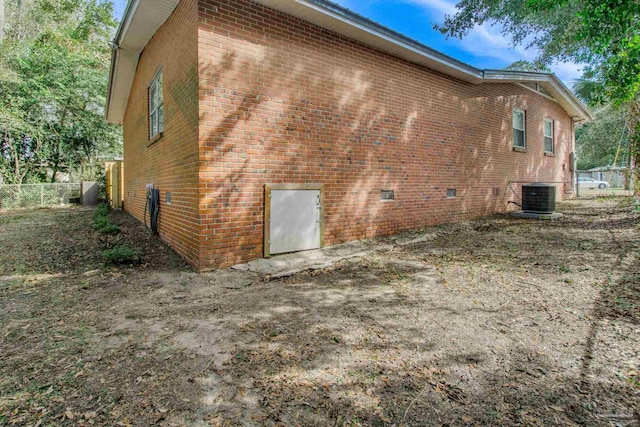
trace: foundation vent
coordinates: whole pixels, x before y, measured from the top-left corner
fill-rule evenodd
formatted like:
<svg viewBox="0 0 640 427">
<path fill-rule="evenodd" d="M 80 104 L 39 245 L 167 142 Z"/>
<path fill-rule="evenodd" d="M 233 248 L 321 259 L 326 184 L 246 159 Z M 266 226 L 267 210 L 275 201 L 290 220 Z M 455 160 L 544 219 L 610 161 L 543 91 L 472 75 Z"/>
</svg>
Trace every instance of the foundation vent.
<svg viewBox="0 0 640 427">
<path fill-rule="evenodd" d="M 380 200 L 383 201 L 393 201 L 395 198 L 394 190 L 381 190 L 380 196 Z"/>
</svg>

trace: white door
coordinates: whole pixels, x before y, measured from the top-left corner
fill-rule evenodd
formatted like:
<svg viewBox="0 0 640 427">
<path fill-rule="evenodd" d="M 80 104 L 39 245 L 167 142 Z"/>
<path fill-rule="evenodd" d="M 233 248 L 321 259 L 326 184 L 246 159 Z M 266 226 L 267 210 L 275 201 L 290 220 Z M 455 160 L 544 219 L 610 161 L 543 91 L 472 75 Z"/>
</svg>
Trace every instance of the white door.
<svg viewBox="0 0 640 427">
<path fill-rule="evenodd" d="M 270 205 L 270 254 L 277 254 L 321 248 L 321 205 L 320 190 L 282 190 L 272 189 Z"/>
</svg>

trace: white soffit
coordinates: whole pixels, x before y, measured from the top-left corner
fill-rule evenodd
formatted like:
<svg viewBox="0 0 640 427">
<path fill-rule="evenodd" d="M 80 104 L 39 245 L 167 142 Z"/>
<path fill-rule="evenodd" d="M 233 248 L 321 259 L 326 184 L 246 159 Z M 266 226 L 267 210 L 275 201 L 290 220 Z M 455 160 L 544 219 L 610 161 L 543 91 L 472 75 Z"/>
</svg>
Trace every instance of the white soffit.
<svg viewBox="0 0 640 427">
<path fill-rule="evenodd" d="M 123 20 L 118 28 L 114 42 L 114 51 L 112 56 L 111 71 L 107 99 L 106 119 L 112 123 L 121 123 L 123 119 L 140 54 L 161 25 L 170 17 L 180 0 L 129 0 L 123 16 Z"/>
<path fill-rule="evenodd" d="M 485 82 L 498 83 L 538 83 L 554 96 L 560 105 L 577 121 L 589 120 L 591 115 L 566 86 L 553 74 L 499 70 L 481 70 L 457 60 L 326 0 L 253 0 L 259 3 L 347 37 L 392 55 L 443 73 L 469 83 L 478 84 Z M 140 53 L 157 30 L 171 14 L 180 0 L 129 0 L 122 22 L 117 32 L 109 82 L 106 116 L 110 123 L 121 123 L 123 118 Z"/>
</svg>

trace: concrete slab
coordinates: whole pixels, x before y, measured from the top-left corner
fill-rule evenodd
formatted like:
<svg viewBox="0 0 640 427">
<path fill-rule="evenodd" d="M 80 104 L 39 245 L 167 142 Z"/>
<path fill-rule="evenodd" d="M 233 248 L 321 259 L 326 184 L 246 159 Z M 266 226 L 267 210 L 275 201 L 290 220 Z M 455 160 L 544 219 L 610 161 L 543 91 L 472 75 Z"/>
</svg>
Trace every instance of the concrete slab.
<svg viewBox="0 0 640 427">
<path fill-rule="evenodd" d="M 511 216 L 518 218 L 530 219 L 547 220 L 552 220 L 557 219 L 563 217 L 563 214 L 555 212 L 551 213 L 538 213 L 521 211 L 511 212 Z"/>
<path fill-rule="evenodd" d="M 265 277 L 272 280 L 292 275 L 304 271 L 323 269 L 343 260 L 351 260 L 355 262 L 360 258 L 378 252 L 386 252 L 391 250 L 395 247 L 401 247 L 431 241 L 437 238 L 442 232 L 431 230 L 412 231 L 391 236 L 355 241 L 334 245 L 320 249 L 272 256 L 271 258 L 254 260 L 248 263 L 232 266 L 231 269 L 240 272 L 254 273 L 256 275 Z"/>
<path fill-rule="evenodd" d="M 369 239 L 339 244 L 320 249 L 274 256 L 267 259 L 258 259 L 245 264 L 236 265 L 230 268 L 235 270 L 255 273 L 266 276 L 271 279 L 275 279 L 289 276 L 302 271 L 315 270 L 328 267 L 342 260 L 361 257 L 377 252 L 389 251 L 393 249 L 394 245 L 386 243 L 373 239 Z"/>
</svg>

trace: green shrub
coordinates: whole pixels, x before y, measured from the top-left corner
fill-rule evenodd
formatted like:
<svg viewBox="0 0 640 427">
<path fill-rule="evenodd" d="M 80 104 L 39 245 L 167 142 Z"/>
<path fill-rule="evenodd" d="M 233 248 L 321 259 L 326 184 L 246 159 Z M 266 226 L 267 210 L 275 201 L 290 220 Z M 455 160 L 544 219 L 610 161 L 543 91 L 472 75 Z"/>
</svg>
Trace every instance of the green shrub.
<svg viewBox="0 0 640 427">
<path fill-rule="evenodd" d="M 112 248 L 103 251 L 102 255 L 104 260 L 112 264 L 129 264 L 134 263 L 139 261 L 139 258 L 137 252 L 125 245 L 120 246 L 116 246 Z"/>
<path fill-rule="evenodd" d="M 94 228 L 98 229 L 99 228 L 105 225 L 110 223 L 108 217 L 96 217 L 98 218 L 94 218 Z"/>
<path fill-rule="evenodd" d="M 103 203 L 99 205 L 98 205 L 94 211 L 93 216 L 94 220 L 96 220 L 99 218 L 106 218 L 108 215 L 110 208 L 110 207 L 107 203 Z"/>
<path fill-rule="evenodd" d="M 105 234 L 116 234 L 120 232 L 119 227 L 111 222 L 108 217 L 99 217 L 94 220 L 94 228 L 99 232 Z"/>
<path fill-rule="evenodd" d="M 104 223 L 99 226 L 95 226 L 98 232 L 102 233 L 103 234 L 116 234 L 120 232 L 120 228 L 116 225 L 109 222 L 105 222 L 107 223 Z"/>
<path fill-rule="evenodd" d="M 120 232 L 120 228 L 111 222 L 108 215 L 110 208 L 109 204 L 100 204 L 96 209 L 93 214 L 94 222 L 94 228 L 99 232 L 105 234 L 116 234 Z"/>
</svg>

